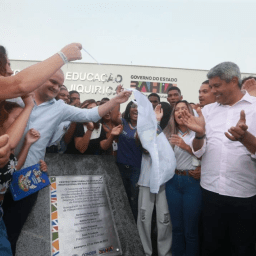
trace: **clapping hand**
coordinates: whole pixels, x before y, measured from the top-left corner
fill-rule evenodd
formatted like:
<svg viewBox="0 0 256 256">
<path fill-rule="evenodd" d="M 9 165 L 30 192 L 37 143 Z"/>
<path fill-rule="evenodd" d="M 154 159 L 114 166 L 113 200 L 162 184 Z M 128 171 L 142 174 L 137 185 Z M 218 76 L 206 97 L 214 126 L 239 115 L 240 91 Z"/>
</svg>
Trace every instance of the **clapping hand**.
<svg viewBox="0 0 256 256">
<path fill-rule="evenodd" d="M 250 90 L 255 90 L 256 86 L 256 82 L 254 78 L 252 78 L 247 80 L 246 80 L 243 85 L 242 88 L 243 89 L 247 91 L 248 92 L 252 91 Z"/>
<path fill-rule="evenodd" d="M 228 131 L 229 132 L 225 132 L 225 136 L 229 139 L 233 141 L 241 141 L 243 139 L 248 128 L 247 124 L 246 126 L 246 122 L 245 113 L 243 109 L 240 113 L 240 118 L 236 126 L 235 127 L 231 127 Z"/>
<path fill-rule="evenodd" d="M 121 131 L 122 133 L 122 128 L 123 128 L 121 124 L 119 125 L 114 127 L 111 131 L 111 135 L 117 136 L 120 135 Z"/>
<path fill-rule="evenodd" d="M 196 132 L 197 136 L 203 136 L 205 133 L 205 121 L 200 108 L 197 108 L 196 110 L 199 116 L 200 117 L 196 117 L 191 114 L 186 110 L 182 111 L 182 120 L 185 125 L 191 130 L 195 132 Z"/>
</svg>

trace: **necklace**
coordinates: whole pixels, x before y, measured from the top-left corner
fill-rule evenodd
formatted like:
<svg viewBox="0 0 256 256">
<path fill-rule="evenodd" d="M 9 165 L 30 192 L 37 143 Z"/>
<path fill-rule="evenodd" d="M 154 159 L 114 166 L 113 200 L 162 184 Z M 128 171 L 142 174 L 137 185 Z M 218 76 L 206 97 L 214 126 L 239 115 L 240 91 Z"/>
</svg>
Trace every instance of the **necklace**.
<svg viewBox="0 0 256 256">
<path fill-rule="evenodd" d="M 104 121 L 103 124 L 107 129 L 108 127 L 108 130 L 112 130 L 111 129 Z"/>
<path fill-rule="evenodd" d="M 129 121 L 130 128 L 134 130 L 135 129 L 137 128 L 137 124 L 136 126 L 132 126 L 132 125 Z"/>
</svg>

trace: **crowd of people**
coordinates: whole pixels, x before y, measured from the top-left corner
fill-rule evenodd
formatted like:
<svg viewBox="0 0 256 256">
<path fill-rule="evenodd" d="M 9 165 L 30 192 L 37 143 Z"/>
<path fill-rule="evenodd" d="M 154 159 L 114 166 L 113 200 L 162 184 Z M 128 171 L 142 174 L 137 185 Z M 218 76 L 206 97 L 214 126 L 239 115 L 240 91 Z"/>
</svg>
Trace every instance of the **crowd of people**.
<svg viewBox="0 0 256 256">
<path fill-rule="evenodd" d="M 183 99 L 181 91 L 178 87 L 171 87 L 167 93 L 167 102 L 161 102 L 160 96 L 155 93 L 148 94 L 157 123 L 156 135 L 163 133 L 177 160 L 174 176 L 167 182 L 161 186 L 158 193 L 150 193 L 150 175 L 152 168 L 152 158 L 141 142 L 137 131 L 138 109 L 136 102 L 130 101 L 127 105 L 124 113 L 120 113 L 120 105 L 129 99 L 131 92 L 117 86 L 116 95 L 113 99 L 104 98 L 99 101 L 88 99 L 81 103 L 78 91 L 69 91 L 64 84 L 64 74 L 60 68 L 69 61 L 81 59 L 81 44 L 74 43 L 64 47 L 61 51 L 44 61 L 28 68 L 13 76 L 7 53 L 4 47 L 0 46 L 0 205 L 0 255 L 15 255 L 17 241 L 23 226 L 37 199 L 38 192 L 18 201 L 14 201 L 8 188 L 14 172 L 40 162 L 42 171 L 47 171 L 47 164 L 43 161 L 46 153 L 94 155 L 110 155 L 114 157 L 121 176 L 134 219 L 137 225 L 144 251 L 147 256 L 153 255 L 152 242 L 152 214 L 156 209 L 157 251 L 159 256 L 188 256 L 235 255 L 248 256 L 255 255 L 256 209 L 256 125 L 254 126 L 256 110 L 256 78 L 249 77 L 242 80 L 239 68 L 235 63 L 223 62 L 212 68 L 207 75 L 208 79 L 199 86 L 199 104 L 190 103 Z"/>
</svg>

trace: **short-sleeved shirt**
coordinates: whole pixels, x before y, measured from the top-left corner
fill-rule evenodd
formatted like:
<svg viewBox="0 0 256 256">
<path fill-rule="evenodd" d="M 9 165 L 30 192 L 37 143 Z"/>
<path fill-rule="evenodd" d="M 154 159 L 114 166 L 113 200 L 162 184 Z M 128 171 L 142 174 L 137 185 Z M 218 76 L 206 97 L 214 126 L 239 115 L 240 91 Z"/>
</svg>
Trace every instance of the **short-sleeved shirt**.
<svg viewBox="0 0 256 256">
<path fill-rule="evenodd" d="M 100 144 L 101 141 L 106 139 L 106 133 L 103 128 L 101 123 L 98 129 L 94 129 L 91 135 L 91 137 L 87 150 L 82 154 L 89 155 L 98 155 L 103 154 L 104 151 L 101 149 Z M 77 123 L 76 128 L 74 134 L 74 138 L 79 137 L 83 137 L 86 131 L 87 131 L 87 127 L 82 124 L 84 123 Z"/>
<path fill-rule="evenodd" d="M 136 167 L 141 167 L 142 151 L 142 147 L 135 142 L 135 138 L 137 129 L 132 129 L 129 124 L 125 119 L 122 119 L 123 125 L 123 130 L 121 134 L 119 136 L 118 145 L 117 158 L 117 162 L 122 164 L 129 165 Z"/>
</svg>

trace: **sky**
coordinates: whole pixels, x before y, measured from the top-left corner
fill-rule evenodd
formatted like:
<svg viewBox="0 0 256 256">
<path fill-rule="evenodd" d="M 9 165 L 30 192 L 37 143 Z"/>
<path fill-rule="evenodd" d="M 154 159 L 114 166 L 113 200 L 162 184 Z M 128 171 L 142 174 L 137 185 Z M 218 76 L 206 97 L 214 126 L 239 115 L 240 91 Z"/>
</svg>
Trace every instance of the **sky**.
<svg viewBox="0 0 256 256">
<path fill-rule="evenodd" d="M 115 0 L 88 0 L 0 0 L 0 44 L 6 46 L 10 59 L 27 60 L 43 60 L 57 52 L 67 44 L 74 42 L 80 42 L 87 51 L 100 63 L 133 65 L 156 66 L 177 68 L 200 69 L 207 70 L 224 61 L 231 61 L 238 64 L 243 73 L 256 73 L 256 35 L 255 31 L 256 19 L 256 1 L 206 0 L 202 1 L 186 0 L 173 1 L 161 0 Z M 92 58 L 83 51 L 83 58 L 80 62 L 95 63 Z"/>
</svg>

